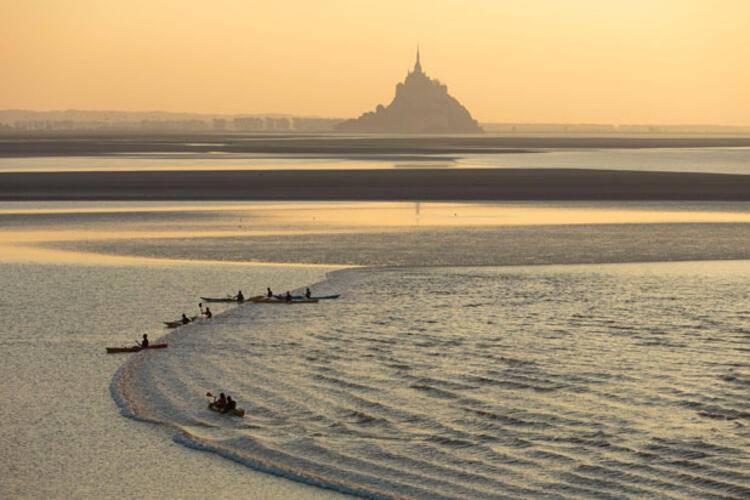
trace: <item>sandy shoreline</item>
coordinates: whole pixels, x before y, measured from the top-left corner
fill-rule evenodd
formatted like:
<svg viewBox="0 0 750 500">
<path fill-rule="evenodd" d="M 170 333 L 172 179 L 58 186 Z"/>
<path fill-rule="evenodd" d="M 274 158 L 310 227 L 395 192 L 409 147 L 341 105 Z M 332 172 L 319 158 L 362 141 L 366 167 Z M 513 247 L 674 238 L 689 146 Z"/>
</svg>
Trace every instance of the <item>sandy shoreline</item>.
<svg viewBox="0 0 750 500">
<path fill-rule="evenodd" d="M 205 200 L 310 201 L 316 200 L 409 201 L 602 200 L 750 201 L 750 176 L 743 175 L 568 169 L 400 169 L 390 170 L 233 171 L 37 172 L 0 174 L 0 200 L 9 201 L 54 200 Z"/>
</svg>

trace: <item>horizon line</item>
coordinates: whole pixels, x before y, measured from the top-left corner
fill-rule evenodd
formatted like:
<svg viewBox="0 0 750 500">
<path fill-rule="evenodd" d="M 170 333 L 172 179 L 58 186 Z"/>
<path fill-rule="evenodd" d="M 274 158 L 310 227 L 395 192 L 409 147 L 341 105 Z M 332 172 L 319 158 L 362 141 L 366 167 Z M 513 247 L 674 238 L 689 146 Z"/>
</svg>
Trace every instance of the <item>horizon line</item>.
<svg viewBox="0 0 750 500">
<path fill-rule="evenodd" d="M 298 114 L 286 112 L 215 112 L 193 111 L 168 111 L 155 109 L 149 110 L 87 109 L 77 108 L 55 109 L 5 108 L 0 108 L 0 113 L 18 112 L 23 113 L 92 113 L 146 114 L 183 115 L 195 115 L 209 117 L 269 117 L 308 118 L 331 120 L 346 120 L 350 118 L 339 116 L 303 114 Z M 674 122 L 604 122 L 582 121 L 512 121 L 490 120 L 478 120 L 478 123 L 496 125 L 566 125 L 611 126 L 615 127 L 634 126 L 683 127 L 712 127 L 735 128 L 750 128 L 750 124 L 709 123 L 691 122 L 678 123 Z"/>
</svg>

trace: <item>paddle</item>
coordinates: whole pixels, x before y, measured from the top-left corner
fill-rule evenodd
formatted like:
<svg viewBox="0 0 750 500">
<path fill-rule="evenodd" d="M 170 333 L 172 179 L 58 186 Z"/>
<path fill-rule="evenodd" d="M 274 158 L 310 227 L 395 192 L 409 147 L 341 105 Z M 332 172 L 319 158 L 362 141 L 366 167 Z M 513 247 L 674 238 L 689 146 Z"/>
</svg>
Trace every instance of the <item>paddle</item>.
<svg viewBox="0 0 750 500">
<path fill-rule="evenodd" d="M 211 392 L 207 392 L 206 395 L 206 397 L 212 398 L 212 400 L 209 404 L 209 406 L 215 405 L 217 399 L 216 398 Z"/>
</svg>

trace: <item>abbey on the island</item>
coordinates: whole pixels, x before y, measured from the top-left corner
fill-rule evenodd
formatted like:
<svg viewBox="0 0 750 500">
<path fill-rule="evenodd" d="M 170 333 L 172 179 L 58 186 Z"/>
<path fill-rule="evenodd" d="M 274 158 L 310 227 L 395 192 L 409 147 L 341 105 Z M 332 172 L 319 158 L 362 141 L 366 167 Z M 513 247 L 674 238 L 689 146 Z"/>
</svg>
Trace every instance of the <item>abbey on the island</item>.
<svg viewBox="0 0 750 500">
<path fill-rule="evenodd" d="M 448 94 L 447 87 L 436 79 L 432 79 L 423 71 L 420 59 L 419 47 L 417 49 L 416 63 L 413 70 L 408 73 L 404 82 L 397 84 L 395 97 L 388 106 L 378 105 L 374 111 L 362 114 L 359 118 L 347 120 L 337 125 L 336 130 L 342 132 L 420 133 L 482 133 L 482 129 L 466 108 L 457 100 Z"/>
</svg>

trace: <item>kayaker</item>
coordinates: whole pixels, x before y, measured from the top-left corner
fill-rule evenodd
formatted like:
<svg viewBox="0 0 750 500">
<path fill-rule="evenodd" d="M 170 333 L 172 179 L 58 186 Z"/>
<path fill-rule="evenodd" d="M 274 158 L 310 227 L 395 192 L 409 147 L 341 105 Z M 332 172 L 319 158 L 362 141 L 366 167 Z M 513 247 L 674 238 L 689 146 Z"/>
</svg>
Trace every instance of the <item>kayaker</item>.
<svg viewBox="0 0 750 500">
<path fill-rule="evenodd" d="M 142 349 L 147 348 L 149 345 L 149 341 L 147 337 L 147 334 L 143 334 L 142 340 L 140 344 L 139 345 Z"/>
<path fill-rule="evenodd" d="M 290 302 L 292 301 L 292 297 L 290 292 L 288 291 L 287 291 L 285 296 L 285 300 L 288 302 Z"/>
<path fill-rule="evenodd" d="M 213 405 L 218 409 L 223 411 L 224 409 L 227 405 L 227 399 L 224 393 L 220 393 L 220 395 L 218 399 L 214 401 Z"/>
<path fill-rule="evenodd" d="M 269 288 L 267 288 L 267 298 L 273 298 L 273 294 L 271 289 Z"/>
<path fill-rule="evenodd" d="M 186 324 L 190 322 L 190 320 L 183 312 L 181 319 L 182 324 Z"/>
<path fill-rule="evenodd" d="M 237 408 L 237 403 L 230 397 L 232 396 L 227 396 L 227 397 L 223 411 L 223 413 L 226 413 L 232 411 Z"/>
<path fill-rule="evenodd" d="M 312 295 L 310 289 L 308 288 L 306 288 L 305 297 L 308 299 L 310 299 Z"/>
<path fill-rule="evenodd" d="M 244 297 L 241 290 L 240 290 L 236 296 L 236 300 L 240 303 L 244 302 Z"/>
<path fill-rule="evenodd" d="M 206 309 L 204 313 L 203 313 L 206 318 L 210 319 L 212 316 L 212 312 L 211 312 L 209 307 L 206 307 Z"/>
</svg>

